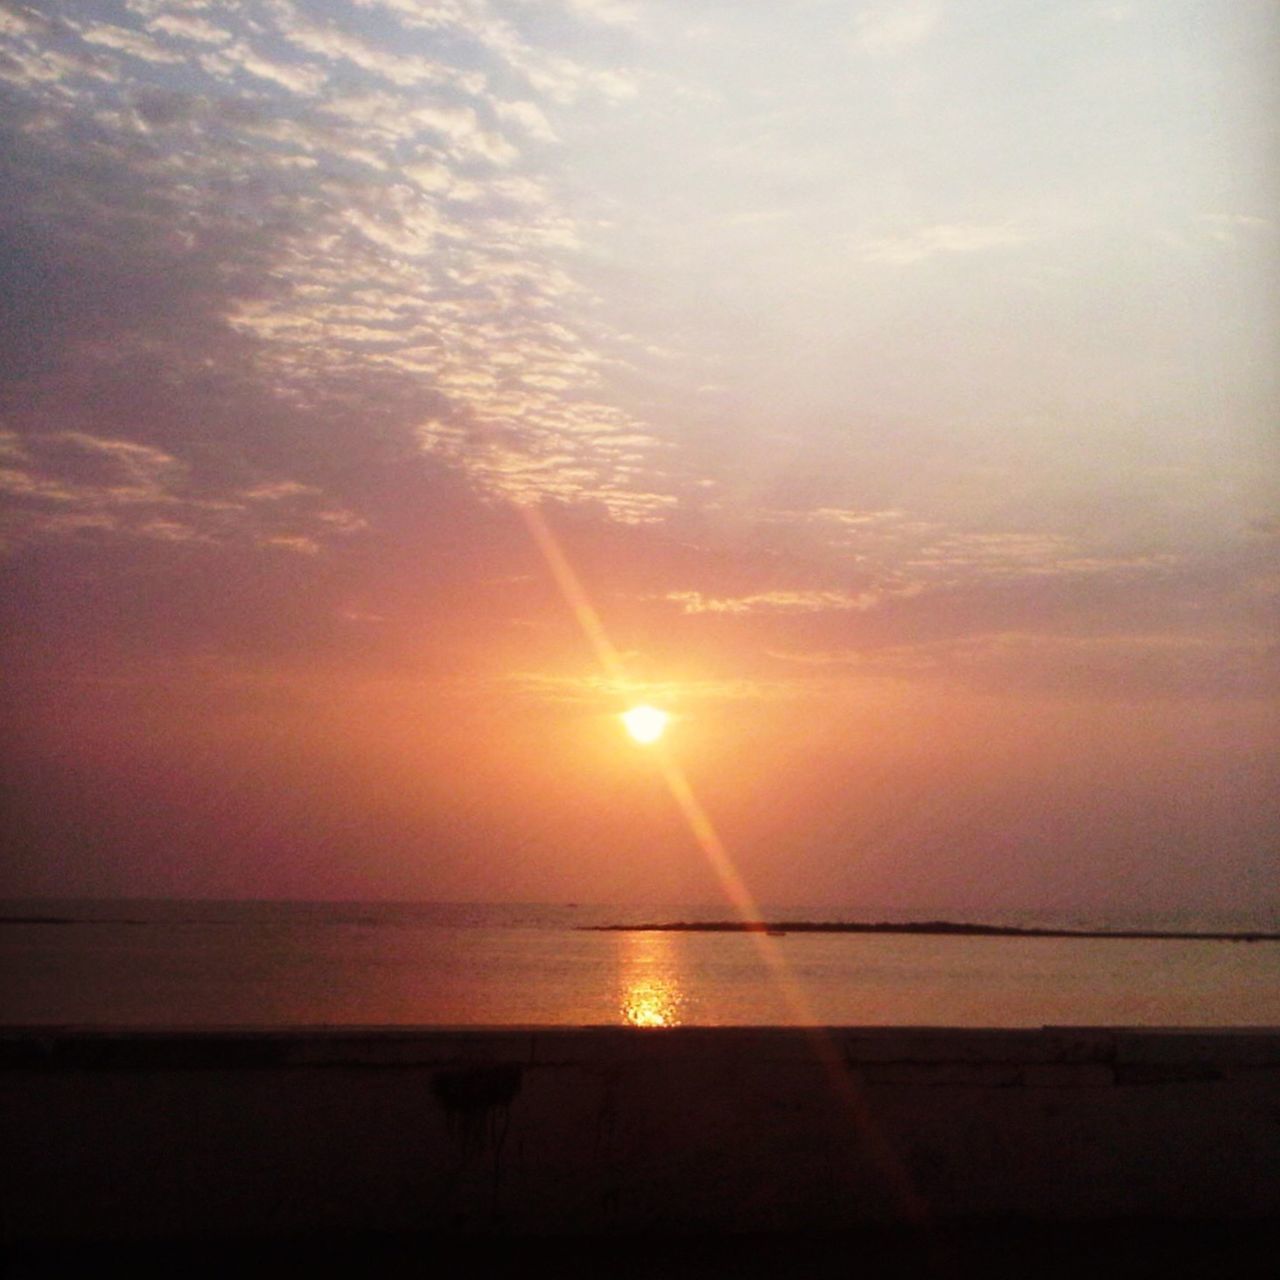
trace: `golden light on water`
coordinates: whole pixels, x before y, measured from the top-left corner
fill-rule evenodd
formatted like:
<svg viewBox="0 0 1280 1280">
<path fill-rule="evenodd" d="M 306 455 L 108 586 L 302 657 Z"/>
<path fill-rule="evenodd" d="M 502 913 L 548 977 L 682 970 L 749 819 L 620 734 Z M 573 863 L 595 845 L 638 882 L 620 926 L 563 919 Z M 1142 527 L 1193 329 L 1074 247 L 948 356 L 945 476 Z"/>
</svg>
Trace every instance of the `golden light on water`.
<svg viewBox="0 0 1280 1280">
<path fill-rule="evenodd" d="M 620 1015 L 623 1023 L 637 1028 L 652 1029 L 675 1027 L 681 1024 L 684 995 L 680 982 L 677 952 L 670 936 L 658 933 L 618 934 L 621 951 Z"/>
<path fill-rule="evenodd" d="M 620 718 L 631 737 L 640 744 L 649 744 L 655 742 L 663 735 L 670 719 L 669 713 L 648 705 L 638 705 L 621 714 Z"/>
<path fill-rule="evenodd" d="M 628 990 L 622 1009 L 623 1019 L 630 1025 L 640 1028 L 659 1028 L 679 1025 L 678 1005 L 669 989 L 660 983 L 651 984 L 641 983 Z"/>
</svg>

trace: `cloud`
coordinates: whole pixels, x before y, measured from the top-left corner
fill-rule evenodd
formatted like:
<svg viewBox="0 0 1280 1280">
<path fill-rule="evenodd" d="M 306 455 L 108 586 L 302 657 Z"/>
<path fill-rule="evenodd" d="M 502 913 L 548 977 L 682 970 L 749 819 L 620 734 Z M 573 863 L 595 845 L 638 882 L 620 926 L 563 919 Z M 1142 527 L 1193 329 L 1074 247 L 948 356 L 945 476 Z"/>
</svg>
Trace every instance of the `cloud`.
<svg viewBox="0 0 1280 1280">
<path fill-rule="evenodd" d="M 678 680 L 650 680 L 594 674 L 564 674 L 522 670 L 472 683 L 473 687 L 487 685 L 504 693 L 511 691 L 534 702 L 571 704 L 608 714 L 638 702 L 650 703 L 672 709 L 678 717 L 684 708 L 696 708 L 708 704 L 746 702 L 797 693 L 794 683 L 753 678 L 694 678 Z"/>
<path fill-rule="evenodd" d="M 877 607 L 887 596 L 882 590 L 870 590 L 854 593 L 838 590 L 775 590 L 736 596 L 711 596 L 695 591 L 668 592 L 663 598 L 679 605 L 685 614 L 722 614 L 737 615 L 759 613 L 814 613 L 836 611 L 863 611 Z"/>
<path fill-rule="evenodd" d="M 1074 536 L 1056 533 L 993 529 L 957 529 L 900 508 L 872 509 L 821 507 L 803 515 L 803 520 L 831 545 L 856 553 L 859 565 L 868 571 L 892 575 L 896 583 L 910 582 L 918 590 L 948 589 L 956 585 L 1018 581 L 1029 582 L 1050 577 L 1125 580 L 1166 575 L 1178 567 L 1181 559 L 1173 552 L 1122 554 L 1091 547 Z M 777 519 L 793 523 L 802 518 L 800 513 L 778 513 Z"/>
<path fill-rule="evenodd" d="M 839 671 L 900 678 L 940 680 L 1013 696 L 1034 692 L 1104 699 L 1201 698 L 1256 698 L 1271 695 L 1280 676 L 1280 645 L 1260 639 L 1168 633 L 1075 636 L 1029 632 L 993 632 L 929 642 L 826 651 L 770 651 L 773 659 L 817 673 Z"/>
<path fill-rule="evenodd" d="M 562 0 L 570 11 L 583 17 L 609 25 L 628 26 L 635 26 L 640 18 L 640 7 L 636 0 Z"/>
<path fill-rule="evenodd" d="M 432 420 L 420 425 L 417 436 L 424 449 L 459 463 L 481 492 L 521 504 L 550 498 L 569 504 L 597 505 L 614 519 L 626 523 L 655 522 L 677 504 L 673 494 L 650 491 L 636 485 L 610 483 L 610 476 L 617 471 L 615 434 L 601 424 L 588 434 L 571 436 L 573 418 L 539 420 L 545 406 L 553 397 L 543 394 L 530 397 L 525 404 L 538 429 L 531 433 L 519 425 L 524 419 L 508 417 L 506 404 L 486 422 L 454 423 Z M 476 402 L 482 405 L 486 388 L 476 388 Z"/>
<path fill-rule="evenodd" d="M 574 218 L 524 151 L 556 144 L 548 109 L 588 92 L 616 97 L 631 91 L 629 77 L 615 66 L 594 67 L 537 46 L 480 0 L 430 6 L 392 0 L 335 8 L 324 22 L 286 0 L 189 6 L 138 0 L 127 8 L 146 28 L 89 25 L 51 37 L 40 24 L 23 24 L 24 61 L 13 73 L 21 108 L 44 126 L 22 129 L 10 175 L 24 207 L 9 260 L 41 283 L 8 291 L 11 360 L 74 362 L 111 381 L 110 362 L 169 362 L 169 382 L 209 383 L 198 361 L 217 359 L 225 405 L 225 448 L 234 434 L 232 403 L 272 404 L 271 422 L 309 414 L 326 421 L 390 423 L 429 460 L 457 467 L 481 496 L 586 504 L 621 521 L 651 521 L 674 506 L 676 497 L 645 465 L 657 447 L 646 423 L 611 403 L 603 382 L 617 343 L 574 275 L 572 258 L 583 242 Z M 99 439 L 125 439 L 131 430 L 104 402 L 85 427 Z M 167 425 L 160 428 L 177 459 L 212 451 Z M 283 448 L 267 430 L 248 447 L 275 467 Z M 95 323 L 108 317 L 117 357 L 96 346 Z M 104 81 L 71 97 L 59 88 L 92 72 Z M 127 47 L 157 58 L 101 61 Z M 318 457 L 310 470 L 336 470 Z M 222 497 L 246 502 L 233 486 Z"/>
<path fill-rule="evenodd" d="M 532 138 L 545 142 L 555 142 L 557 138 L 545 115 L 537 105 L 531 102 L 521 100 L 517 101 L 498 101 L 495 105 L 499 117 L 513 122 Z"/>
<path fill-rule="evenodd" d="M 197 14 L 178 11 L 161 13 L 147 23 L 148 30 L 169 36 L 202 44 L 225 44 L 231 39 L 231 34 Z"/>
<path fill-rule="evenodd" d="M 419 0 L 356 0 L 358 7 L 379 12 L 394 18 L 409 33 L 426 31 L 435 34 L 446 32 L 476 47 L 501 67 L 503 73 L 514 73 L 537 95 L 559 105 L 570 105 L 585 95 L 596 95 L 612 101 L 620 101 L 636 95 L 637 81 L 630 71 L 617 67 L 593 67 L 559 52 L 542 48 L 526 39 L 513 23 L 501 18 L 482 0 L 449 0 L 424 7 Z M 619 19 L 627 6 L 610 0 L 584 1 L 595 18 Z"/>
<path fill-rule="evenodd" d="M 212 76 L 223 79 L 231 79 L 236 71 L 242 71 L 257 79 L 269 82 L 296 94 L 311 96 L 316 94 L 329 78 L 325 70 L 314 65 L 300 62 L 283 62 L 264 56 L 245 41 L 236 41 L 219 48 L 217 52 L 200 55 L 198 64 Z"/>
<path fill-rule="evenodd" d="M 376 44 L 351 30 L 329 23 L 313 22 L 295 5 L 285 0 L 272 0 L 270 8 L 281 36 L 297 49 L 336 62 L 346 62 L 398 88 L 407 88 L 423 84 L 457 85 L 473 93 L 483 91 L 484 76 L 457 71 L 421 54 L 401 54 Z"/>
<path fill-rule="evenodd" d="M 49 18 L 28 7 L 7 4 L 0 8 L 0 34 L 12 36 L 39 36 L 47 34 L 54 25 Z"/>
<path fill-rule="evenodd" d="M 862 53 L 877 56 L 889 56 L 898 54 L 931 38 L 941 25 L 942 11 L 938 4 L 917 3 L 883 6 L 865 10 L 854 20 L 852 39 L 854 47 Z"/>
<path fill-rule="evenodd" d="M 305 535 L 293 534 L 289 535 L 279 534 L 258 538 L 258 545 L 290 552 L 295 554 L 316 555 L 320 553 L 320 545 L 315 539 Z"/>
<path fill-rule="evenodd" d="M 943 224 L 922 228 L 900 235 L 863 240 L 854 247 L 858 257 L 865 262 L 893 265 L 908 265 L 940 255 L 977 253 L 1020 246 L 1038 238 L 1031 231 L 1015 224 Z"/>
<path fill-rule="evenodd" d="M 315 487 L 292 481 L 262 482 L 242 491 L 243 499 L 252 502 L 276 502 L 293 498 L 314 495 L 320 492 Z"/>
<path fill-rule="evenodd" d="M 1231 213 L 1219 213 L 1201 214 L 1198 221 L 1205 234 L 1210 238 L 1222 243 L 1232 243 L 1242 237 L 1274 232 L 1277 224 L 1270 219 L 1253 214 Z"/>
<path fill-rule="evenodd" d="M 953 532 L 929 539 L 918 545 L 903 559 L 904 571 L 928 575 L 945 582 L 1075 576 L 1123 576 L 1161 574 L 1178 564 L 1179 558 L 1171 553 L 1123 555 L 1091 554 L 1074 539 L 1065 535 L 1006 532 Z"/>
<path fill-rule="evenodd" d="M 144 33 L 108 24 L 86 24 L 78 25 L 79 36 L 88 44 L 102 46 L 149 63 L 162 64 L 174 64 L 183 62 L 182 55 L 163 47 Z"/>
<path fill-rule="evenodd" d="M 420 107 L 412 113 L 413 120 L 428 131 L 444 138 L 451 149 L 461 154 L 472 154 L 498 165 L 504 165 L 515 159 L 519 153 L 516 147 L 500 134 L 481 125 L 474 110 L 466 106 L 441 104 Z"/>
<path fill-rule="evenodd" d="M 190 466 L 165 450 L 128 440 L 72 431 L 22 439 L 12 432 L 0 433 L 0 455 L 7 465 L 0 467 L 0 491 L 8 500 L 2 525 L 4 544 L 11 548 L 34 540 L 93 534 L 171 543 L 223 543 L 242 541 L 318 553 L 324 540 L 346 536 L 366 528 L 366 521 L 347 510 L 334 509 L 318 488 L 289 480 L 265 480 L 238 492 L 206 492 L 194 480 Z"/>
</svg>

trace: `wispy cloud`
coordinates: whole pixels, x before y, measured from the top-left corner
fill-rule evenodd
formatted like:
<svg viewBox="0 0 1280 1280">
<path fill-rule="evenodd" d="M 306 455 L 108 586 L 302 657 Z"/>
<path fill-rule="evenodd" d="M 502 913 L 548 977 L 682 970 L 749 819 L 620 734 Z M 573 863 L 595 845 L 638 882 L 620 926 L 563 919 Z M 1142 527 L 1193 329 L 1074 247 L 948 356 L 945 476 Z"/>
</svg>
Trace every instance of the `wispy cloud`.
<svg viewBox="0 0 1280 1280">
<path fill-rule="evenodd" d="M 872 7 L 859 14 L 854 20 L 852 39 L 855 48 L 864 53 L 879 56 L 898 54 L 931 38 L 942 24 L 942 6 L 935 3 L 905 3 Z"/>
<path fill-rule="evenodd" d="M 641 14 L 641 7 L 637 0 L 562 0 L 568 9 L 577 14 L 605 24 L 623 26 L 633 26 L 639 22 Z"/>
<path fill-rule="evenodd" d="M 828 651 L 771 651 L 775 660 L 816 674 L 838 670 L 903 678 L 944 680 L 1018 697 L 1030 691 L 1112 699 L 1256 697 L 1268 695 L 1280 673 L 1280 647 L 1260 639 L 1161 633 L 1076 636 L 1023 632 L 992 632 L 939 641 Z"/>
<path fill-rule="evenodd" d="M 1201 215 L 1198 221 L 1204 231 L 1210 238 L 1226 243 L 1232 242 L 1242 236 L 1257 235 L 1275 231 L 1276 223 L 1271 219 L 1254 214 L 1216 212 Z"/>
<path fill-rule="evenodd" d="M 37 538 L 101 535 L 171 543 L 247 543 L 315 553 L 327 541 L 361 531 L 367 523 L 353 512 L 335 507 L 318 488 L 289 480 L 266 480 L 239 491 L 201 489 L 187 465 L 164 450 L 130 441 L 71 431 L 22 440 L 13 432 L 1 432 L 0 494 L 7 500 L 1 527 L 6 545 L 13 546 Z"/>
<path fill-rule="evenodd" d="M 991 580 L 1017 578 L 1026 580 L 1038 577 L 1145 575 L 1164 573 L 1179 562 L 1173 553 L 1122 555 L 1092 553 L 1076 540 L 1065 535 L 1000 532 L 989 533 L 953 532 L 929 539 L 913 549 L 904 562 L 905 571 L 935 575 L 945 582 Z"/>
<path fill-rule="evenodd" d="M 752 701 L 796 692 L 794 684 L 786 681 L 751 678 L 696 678 L 680 680 L 649 680 L 588 674 L 556 674 L 534 671 L 517 671 L 501 677 L 486 679 L 483 683 L 491 688 L 513 691 L 536 702 L 561 702 L 585 707 L 604 714 L 612 713 L 637 702 L 650 702 L 674 709 L 677 716 L 686 708 L 699 708 L 711 703 Z"/>
<path fill-rule="evenodd" d="M 101 46 L 153 64 L 177 64 L 183 61 L 182 55 L 159 44 L 145 33 L 105 23 L 85 23 L 78 26 L 79 35 L 87 44 Z"/>
<path fill-rule="evenodd" d="M 886 599 L 886 592 L 877 589 L 854 593 L 838 590 L 775 590 L 737 596 L 714 596 L 695 591 L 668 592 L 663 598 L 678 605 L 686 614 L 723 614 L 736 615 L 760 613 L 794 614 L 839 611 L 863 611 L 874 608 Z"/>
<path fill-rule="evenodd" d="M 230 33 L 196 13 L 177 11 L 160 13 L 146 23 L 147 29 L 165 35 L 202 44 L 225 44 L 231 39 Z"/>
<path fill-rule="evenodd" d="M 960 223 L 928 226 L 900 234 L 864 240 L 856 244 L 857 255 L 865 262 L 895 265 L 910 265 L 939 255 L 979 253 L 1021 246 L 1037 238 L 1036 234 L 1024 227 L 1011 223 L 983 224 Z"/>
</svg>

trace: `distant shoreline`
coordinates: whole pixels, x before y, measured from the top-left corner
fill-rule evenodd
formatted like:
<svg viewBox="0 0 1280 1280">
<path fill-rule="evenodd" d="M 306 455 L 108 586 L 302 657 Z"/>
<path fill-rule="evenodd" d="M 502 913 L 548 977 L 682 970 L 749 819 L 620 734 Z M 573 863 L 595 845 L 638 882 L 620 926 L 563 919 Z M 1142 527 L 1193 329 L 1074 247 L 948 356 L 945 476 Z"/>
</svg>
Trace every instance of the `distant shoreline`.
<svg viewBox="0 0 1280 1280">
<path fill-rule="evenodd" d="M 717 920 L 583 925 L 574 926 L 577 932 L 672 932 L 757 933 L 780 936 L 792 933 L 909 935 L 967 937 L 1148 940 L 1254 942 L 1280 942 L 1280 933 L 1261 930 L 1238 930 L 1082 929 L 1062 927 L 1025 927 L 940 920 L 914 922 L 737 921 Z M 240 922 L 225 920 L 152 920 L 118 917 L 104 918 L 31 915 L 0 915 L 0 925 L 45 925 L 49 926 L 181 924 L 228 925 Z M 360 920 L 345 923 L 370 924 L 374 921 Z"/>
<path fill-rule="evenodd" d="M 622 932 L 726 932 L 763 933 L 776 936 L 794 933 L 910 934 L 937 936 L 1219 941 L 1244 942 L 1280 942 L 1280 933 L 1243 931 L 1104 930 L 1022 927 L 946 921 L 910 922 L 721 921 L 680 922 L 578 926 L 585 931 Z"/>
</svg>

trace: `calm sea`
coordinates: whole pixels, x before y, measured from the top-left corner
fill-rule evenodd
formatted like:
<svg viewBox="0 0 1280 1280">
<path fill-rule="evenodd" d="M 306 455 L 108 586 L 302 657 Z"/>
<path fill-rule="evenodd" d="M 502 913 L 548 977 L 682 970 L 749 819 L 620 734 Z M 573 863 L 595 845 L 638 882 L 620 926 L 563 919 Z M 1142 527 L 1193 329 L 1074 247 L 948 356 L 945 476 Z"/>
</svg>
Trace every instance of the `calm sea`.
<svg viewBox="0 0 1280 1280">
<path fill-rule="evenodd" d="M 736 934 L 591 932 L 583 925 L 732 918 L 726 907 L 611 907 L 516 905 L 45 900 L 0 905 L 0 1024 L 125 1026 L 438 1025 L 775 1025 L 779 1024 L 1005 1026 L 1078 1025 L 1280 1025 L 1280 943 L 794 934 L 778 937 Z M 1276 919 L 1171 921 L 987 916 L 988 923 L 1082 927 L 1280 928 Z M 935 919 L 945 913 L 787 907 L 763 911 L 771 919 Z M 48 917 L 50 922 L 16 922 L 15 917 Z"/>
</svg>

